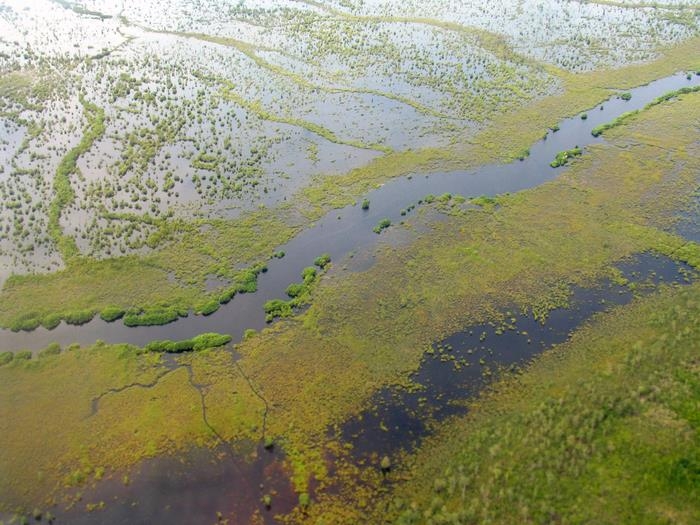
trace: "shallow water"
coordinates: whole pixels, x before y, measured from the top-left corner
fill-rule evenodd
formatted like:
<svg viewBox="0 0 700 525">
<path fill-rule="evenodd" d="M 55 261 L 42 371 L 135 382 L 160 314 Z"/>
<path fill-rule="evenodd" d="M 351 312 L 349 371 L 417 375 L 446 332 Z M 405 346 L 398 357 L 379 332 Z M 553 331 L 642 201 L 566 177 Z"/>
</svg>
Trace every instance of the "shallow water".
<svg viewBox="0 0 700 525">
<path fill-rule="evenodd" d="M 269 272 L 260 275 L 257 293 L 239 295 L 212 315 L 204 317 L 192 315 L 165 326 L 128 328 L 120 322 L 106 323 L 97 317 L 85 325 L 73 326 L 62 323 L 52 331 L 40 327 L 32 332 L 14 333 L 8 330 L 0 330 L 2 350 L 41 349 L 53 341 L 65 345 L 73 343 L 90 344 L 99 339 L 109 343 L 121 342 L 142 345 L 157 339 L 186 339 L 203 332 L 229 333 L 238 341 L 247 328 L 260 329 L 265 326 L 263 306 L 268 299 L 285 297 L 284 291 L 290 283 L 299 281 L 302 269 L 310 265 L 316 256 L 326 252 L 337 262 L 350 253 L 371 246 L 382 238 L 371 231 L 377 222 L 386 217 L 397 223 L 402 219 L 400 212 L 429 194 L 439 195 L 447 192 L 465 196 L 492 195 L 532 188 L 556 177 L 563 168 L 553 169 L 549 165 L 557 152 L 577 146 L 581 147 L 604 141 L 602 137 L 594 138 L 590 132 L 595 126 L 612 120 L 624 112 L 641 108 L 658 96 L 685 86 L 700 85 L 700 76 L 694 74 L 689 81 L 682 72 L 631 90 L 632 97 L 629 101 L 613 98 L 587 111 L 588 117 L 585 121 L 578 116 L 561 121 L 559 132 L 552 132 L 532 146 L 530 156 L 524 160 L 502 165 L 487 165 L 473 170 L 444 172 L 403 177 L 392 180 L 364 196 L 371 201 L 370 209 L 365 211 L 356 205 L 333 211 L 278 249 L 285 252 L 285 258 L 268 261 Z"/>
<path fill-rule="evenodd" d="M 489 323 L 470 326 L 434 344 L 434 355 L 426 355 L 419 369 L 410 379 L 425 388 L 414 393 L 394 388 L 382 389 L 368 404 L 371 408 L 348 420 L 339 431 L 341 441 L 353 444 L 353 458 L 357 460 L 394 455 L 400 451 L 410 451 L 429 432 L 428 423 L 466 412 L 465 402 L 477 394 L 493 379 L 499 369 L 524 365 L 535 356 L 556 344 L 566 341 L 572 333 L 595 314 L 616 305 L 628 304 L 635 295 L 629 288 L 606 280 L 593 287 L 575 289 L 571 296 L 569 308 L 562 308 L 552 311 L 544 323 L 517 312 L 507 313 L 508 327 Z M 637 283 L 636 293 L 649 293 L 662 283 L 686 284 L 698 274 L 688 266 L 665 257 L 644 253 L 618 265 L 623 275 L 632 282 Z"/>
</svg>

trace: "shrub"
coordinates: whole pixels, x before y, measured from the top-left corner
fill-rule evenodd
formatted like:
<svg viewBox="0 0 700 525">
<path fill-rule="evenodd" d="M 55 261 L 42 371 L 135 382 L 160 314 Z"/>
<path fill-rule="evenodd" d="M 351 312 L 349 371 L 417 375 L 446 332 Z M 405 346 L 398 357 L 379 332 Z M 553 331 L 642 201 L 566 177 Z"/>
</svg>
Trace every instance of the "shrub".
<svg viewBox="0 0 700 525">
<path fill-rule="evenodd" d="M 62 318 L 60 314 L 52 313 L 54 314 L 48 314 L 42 318 L 41 323 L 42 326 L 49 330 L 52 330 L 58 326 L 61 322 Z"/>
<path fill-rule="evenodd" d="M 299 506 L 304 509 L 308 508 L 311 502 L 311 499 L 308 493 L 301 493 L 298 498 Z"/>
<path fill-rule="evenodd" d="M 316 268 L 310 266 L 303 269 L 301 276 L 305 284 L 309 284 L 313 282 L 315 280 L 317 273 Z"/>
<path fill-rule="evenodd" d="M 307 291 L 307 287 L 302 283 L 292 283 L 286 288 L 286 293 L 290 298 L 294 298 L 298 297 Z"/>
<path fill-rule="evenodd" d="M 587 120 L 588 116 L 587 113 L 583 113 L 583 115 L 582 113 L 580 117 L 581 119 L 582 120 Z"/>
<path fill-rule="evenodd" d="M 391 223 L 390 219 L 386 218 L 380 221 L 373 229 L 374 233 L 380 234 L 384 229 L 388 228 L 391 224 Z M 426 202 L 428 202 L 427 199 Z"/>
<path fill-rule="evenodd" d="M 266 302 L 264 306 L 264 310 L 266 314 L 266 322 L 270 322 L 276 318 L 281 317 L 288 317 L 292 315 L 292 307 L 290 303 L 286 301 L 279 299 L 273 299 Z"/>
<path fill-rule="evenodd" d="M 370 202 L 368 199 L 364 199 L 362 202 L 361 207 L 362 210 L 368 210 L 370 206 Z"/>
<path fill-rule="evenodd" d="M 146 326 L 165 325 L 178 319 L 182 313 L 173 307 L 155 307 L 150 309 L 138 310 L 131 310 L 126 312 L 123 318 L 125 326 Z M 183 316 L 186 316 L 186 311 Z"/>
<path fill-rule="evenodd" d="M 107 322 L 112 322 L 117 320 L 123 317 L 125 313 L 125 309 L 115 306 L 106 306 L 100 313 L 100 318 Z"/>
<path fill-rule="evenodd" d="M 232 338 L 231 335 L 214 333 L 204 333 L 196 336 L 192 339 L 193 345 L 193 350 L 198 351 L 206 349 L 220 347 L 230 342 Z"/>
<path fill-rule="evenodd" d="M 582 149 L 577 146 L 575 148 L 568 150 L 562 151 L 557 154 L 555 158 L 550 164 L 551 167 L 556 168 L 564 165 L 568 163 L 569 159 L 578 156 L 582 155 Z"/>
<path fill-rule="evenodd" d="M 32 312 L 19 317 L 15 319 L 11 322 L 9 327 L 13 332 L 24 331 L 31 331 L 37 328 L 40 324 L 40 320 L 37 314 Z"/>
<path fill-rule="evenodd" d="M 94 310 L 88 309 L 80 310 L 71 311 L 67 312 L 64 316 L 66 323 L 73 325 L 81 325 L 91 321 L 95 314 Z"/>
<path fill-rule="evenodd" d="M 204 333 L 187 340 L 176 341 L 164 340 L 155 340 L 145 345 L 144 349 L 150 352 L 169 353 L 180 353 L 190 351 L 200 351 L 205 349 L 214 348 L 225 345 L 232 340 L 231 335 L 212 333 Z"/>
<path fill-rule="evenodd" d="M 23 350 L 25 351 L 20 351 L 16 353 L 15 352 L 14 359 L 17 360 L 30 360 L 32 357 L 32 352 L 28 350 Z"/>
<path fill-rule="evenodd" d="M 195 312 L 202 315 L 206 316 L 210 315 L 218 310 L 220 306 L 220 302 L 216 299 L 212 299 L 202 304 L 195 308 Z"/>
<path fill-rule="evenodd" d="M 247 340 L 253 337 L 257 334 L 257 331 L 254 329 L 247 329 L 244 331 L 243 338 L 245 340 Z"/>
<path fill-rule="evenodd" d="M 11 351 L 0 352 L 0 367 L 9 363 L 14 359 L 14 355 Z"/>
<path fill-rule="evenodd" d="M 54 342 L 49 344 L 49 345 L 38 353 L 38 357 L 41 358 L 53 355 L 57 355 L 61 353 L 61 347 L 58 343 Z"/>
<path fill-rule="evenodd" d="M 489 196 L 483 195 L 478 197 L 471 199 L 470 203 L 482 207 L 487 207 L 494 206 L 498 202 L 493 198 Z"/>
<path fill-rule="evenodd" d="M 324 268 L 331 262 L 331 258 L 330 254 L 326 253 L 325 253 L 315 259 L 314 261 L 314 265 L 322 269 L 326 269 Z"/>
<path fill-rule="evenodd" d="M 219 304 L 225 304 L 231 301 L 237 292 L 238 288 L 235 286 L 226 289 L 219 294 L 218 298 Z"/>
<path fill-rule="evenodd" d="M 620 98 L 625 101 L 629 101 L 632 97 L 632 94 L 629 92 L 625 92 L 620 95 Z"/>
</svg>

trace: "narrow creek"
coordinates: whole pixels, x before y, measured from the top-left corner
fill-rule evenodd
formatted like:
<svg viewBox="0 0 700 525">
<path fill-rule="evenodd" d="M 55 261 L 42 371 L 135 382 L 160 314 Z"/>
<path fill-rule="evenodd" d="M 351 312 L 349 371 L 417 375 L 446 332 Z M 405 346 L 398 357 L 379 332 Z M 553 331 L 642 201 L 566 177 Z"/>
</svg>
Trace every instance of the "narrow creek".
<svg viewBox="0 0 700 525">
<path fill-rule="evenodd" d="M 494 195 L 532 188 L 556 177 L 564 168 L 551 168 L 549 164 L 558 152 L 603 141 L 602 137 L 592 137 L 591 129 L 612 120 L 625 112 L 642 108 L 658 96 L 688 86 L 700 85 L 700 76 L 693 74 L 689 80 L 683 72 L 629 90 L 633 97 L 627 101 L 614 97 L 589 110 L 585 120 L 578 115 L 561 121 L 558 132 L 551 132 L 531 147 L 529 157 L 509 164 L 486 165 L 478 168 L 396 178 L 364 196 L 372 203 L 367 211 L 356 205 L 332 211 L 279 249 L 285 253 L 285 257 L 268 261 L 268 272 L 259 275 L 258 290 L 255 294 L 240 294 L 209 316 L 190 315 L 164 326 L 126 328 L 120 321 L 108 323 L 97 317 L 82 326 L 69 325 L 63 322 L 51 331 L 41 327 L 31 332 L 0 331 L 1 350 L 38 350 L 53 342 L 63 345 L 78 343 L 82 345 L 92 344 L 98 339 L 111 343 L 129 343 L 141 346 L 153 340 L 164 339 L 178 340 L 187 339 L 204 332 L 230 333 L 235 341 L 240 340 L 246 328 L 261 329 L 265 326 L 264 303 L 272 298 L 285 298 L 284 290 L 290 283 L 298 281 L 302 269 L 310 264 L 317 255 L 328 252 L 335 261 L 341 260 L 352 252 L 372 246 L 380 237 L 371 230 L 384 217 L 396 223 L 402 219 L 400 212 L 429 194 L 439 195 L 447 192 L 465 196 Z"/>
</svg>

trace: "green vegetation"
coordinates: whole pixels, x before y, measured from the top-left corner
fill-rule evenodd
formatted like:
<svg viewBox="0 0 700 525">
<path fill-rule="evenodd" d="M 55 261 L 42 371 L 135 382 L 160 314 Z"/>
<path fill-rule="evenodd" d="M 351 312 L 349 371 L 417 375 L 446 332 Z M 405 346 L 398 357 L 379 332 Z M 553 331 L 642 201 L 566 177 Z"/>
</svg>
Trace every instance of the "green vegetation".
<svg viewBox="0 0 700 525">
<path fill-rule="evenodd" d="M 203 315 L 207 316 L 212 314 L 218 310 L 221 303 L 216 299 L 212 299 L 201 304 L 194 308 L 197 315 Z"/>
<path fill-rule="evenodd" d="M 370 202 L 368 199 L 364 199 L 361 204 L 361 209 L 364 210 L 368 210 L 370 206 Z"/>
<path fill-rule="evenodd" d="M 101 319 L 107 322 L 112 322 L 117 320 L 123 317 L 127 310 L 117 306 L 107 306 L 101 310 L 100 315 Z"/>
<path fill-rule="evenodd" d="M 12 361 L 14 357 L 14 353 L 9 351 L 3 351 L 5 352 L 0 352 L 0 366 L 6 365 Z"/>
<path fill-rule="evenodd" d="M 629 92 L 624 92 L 626 93 L 622 93 L 619 98 L 625 101 L 627 101 L 631 100 L 632 96 L 633 95 Z"/>
<path fill-rule="evenodd" d="M 147 344 L 144 349 L 149 352 L 174 353 L 179 353 L 191 351 L 200 351 L 223 346 L 230 342 L 232 338 L 228 335 L 213 333 L 203 333 L 191 339 L 178 341 L 153 341 Z"/>
<path fill-rule="evenodd" d="M 700 91 L 700 86 L 695 86 L 693 87 L 687 87 L 667 93 L 658 97 L 648 104 L 641 110 L 637 110 L 626 112 L 621 115 L 610 122 L 595 127 L 591 132 L 594 137 L 598 137 L 604 132 L 608 130 L 624 124 L 641 112 L 680 96 Z"/>
<path fill-rule="evenodd" d="M 186 317 L 189 313 L 187 309 L 179 309 L 175 307 L 161 306 L 157 306 L 146 309 L 130 309 L 126 311 L 123 317 L 123 321 L 125 325 L 130 327 L 137 326 L 145 326 L 164 325 L 172 322 L 176 320 L 180 317 Z"/>
<path fill-rule="evenodd" d="M 374 233 L 379 234 L 385 229 L 391 226 L 391 220 L 387 218 L 384 219 L 380 220 L 377 225 L 373 228 Z M 428 202 L 427 200 L 424 202 Z"/>
<path fill-rule="evenodd" d="M 325 253 L 315 259 L 314 261 L 314 265 L 318 267 L 322 270 L 323 270 L 329 265 L 331 261 L 331 256 L 327 253 Z"/>
<path fill-rule="evenodd" d="M 557 154 L 555 158 L 550 164 L 551 167 L 554 168 L 560 167 L 567 164 L 569 160 L 575 157 L 582 155 L 582 149 L 577 146 L 575 148 L 568 150 L 562 151 Z"/>
<path fill-rule="evenodd" d="M 70 311 L 64 314 L 63 318 L 67 324 L 77 325 L 81 325 L 91 321 L 95 314 L 94 310 L 87 309 L 83 310 Z"/>
<path fill-rule="evenodd" d="M 45 357 L 57 355 L 61 353 L 61 346 L 57 343 L 51 343 L 37 354 L 39 358 L 45 358 Z"/>
<path fill-rule="evenodd" d="M 457 209 L 433 222 L 428 213 L 414 216 L 416 232 L 429 228 L 430 235 L 412 235 L 408 228 L 400 230 L 408 238 L 398 246 L 377 246 L 372 266 L 361 272 L 340 272 L 332 279 L 318 280 L 314 266 L 301 279 L 316 280 L 312 303 L 304 313 L 283 320 L 238 344 L 236 366 L 231 366 L 231 354 L 225 350 L 192 352 L 177 356 L 177 362 L 192 368 L 164 367 L 159 352 L 140 352 L 133 347 L 100 345 L 30 362 L 13 361 L 0 368 L 0 403 L 6 424 L 0 436 L 0 448 L 13 453 L 0 455 L 0 471 L 12 474 L 0 477 L 0 494 L 9 501 L 26 503 L 29 509 L 67 482 L 67 471 L 80 480 L 100 466 L 110 471 L 131 466 L 145 457 L 182 450 L 195 444 L 214 445 L 220 442 L 202 420 L 201 407 L 205 402 L 207 420 L 225 440 L 260 439 L 263 416 L 266 435 L 276 437 L 293 470 L 293 484 L 299 493 L 306 492 L 311 477 L 316 477 L 316 502 L 307 513 L 364 513 L 353 504 L 333 506 L 319 500 L 330 481 L 326 477 L 329 429 L 366 407 L 372 395 L 388 384 L 407 385 L 430 343 L 467 325 L 497 319 L 504 308 L 518 309 L 544 320 L 551 309 L 567 305 L 571 286 L 590 284 L 614 274 L 611 265 L 637 252 L 650 250 L 689 258 L 698 248 L 669 232 L 671 214 L 680 207 L 697 184 L 696 127 L 700 106 L 692 95 L 645 112 L 627 126 L 610 131 L 609 143 L 597 145 L 557 179 L 532 190 L 498 197 L 498 206 Z M 367 467 L 380 476 L 378 457 Z M 101 307 L 123 304 L 110 296 Z M 392 471 L 402 466 L 401 458 L 392 457 Z M 357 515 L 344 522 L 374 522 Z M 204 400 L 194 385 L 207 385 Z M 265 403 L 251 391 L 251 384 L 264 395 Z M 636 147 L 623 148 L 632 136 Z M 91 446 L 85 449 L 85 435 L 91 436 Z M 276 248 L 265 246 L 266 258 Z M 219 275 L 208 267 L 206 275 Z M 86 381 L 74 382 L 79 373 Z"/>
<path fill-rule="evenodd" d="M 75 195 L 69 178 L 77 173 L 77 162 L 79 157 L 90 149 L 95 141 L 103 135 L 105 130 L 105 119 L 104 110 L 89 102 L 81 94 L 80 99 L 87 122 L 82 138 L 78 145 L 71 149 L 61 161 L 55 173 L 53 185 L 55 196 L 49 207 L 48 214 L 48 231 L 49 235 L 56 245 L 61 255 L 66 262 L 79 254 L 79 250 L 73 238 L 64 234 L 60 222 L 62 210 L 73 202 Z"/>
<path fill-rule="evenodd" d="M 266 322 L 269 323 L 278 318 L 291 317 L 294 313 L 296 308 L 308 303 L 310 299 L 313 287 L 317 280 L 317 271 L 315 267 L 307 267 L 301 272 L 302 283 L 292 283 L 286 288 L 286 293 L 290 300 L 275 299 L 267 301 L 264 306 L 264 310 L 266 315 Z M 324 271 L 331 261 L 330 255 L 324 254 L 314 260 L 314 264 Z"/>
<path fill-rule="evenodd" d="M 400 524 L 418 523 L 427 518 L 436 523 L 490 522 L 494 523 L 549 522 L 555 514 L 561 522 L 641 523 L 664 522 L 669 514 L 688 524 L 700 520 L 698 489 L 700 466 L 700 435 L 696 407 L 700 399 L 700 381 L 697 374 L 695 343 L 700 339 L 700 286 L 696 284 L 687 290 L 670 289 L 604 316 L 574 334 L 572 340 L 543 356 L 522 375 L 506 378 L 470 408 L 470 415 L 446 426 L 439 436 L 421 450 L 409 481 L 400 485 L 390 510 L 391 521 Z"/>
</svg>

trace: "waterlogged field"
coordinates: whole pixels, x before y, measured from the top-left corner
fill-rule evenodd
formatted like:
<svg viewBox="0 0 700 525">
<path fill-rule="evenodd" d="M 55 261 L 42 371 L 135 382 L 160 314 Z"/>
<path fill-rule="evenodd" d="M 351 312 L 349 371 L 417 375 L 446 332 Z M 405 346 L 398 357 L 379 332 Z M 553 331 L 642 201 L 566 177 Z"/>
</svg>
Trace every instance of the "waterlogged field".
<svg viewBox="0 0 700 525">
<path fill-rule="evenodd" d="M 700 262 L 696 208 L 700 151 L 700 5 L 696 2 L 415 2 L 174 0 L 162 2 L 0 0 L 0 521 L 126 522 L 335 523 L 611 522 L 690 523 L 698 518 L 697 363 L 696 280 Z M 479 194 L 460 195 L 439 178 L 477 177 Z M 524 183 L 511 180 L 503 191 L 498 162 L 522 166 Z M 455 350 L 443 340 L 459 332 L 479 340 L 473 348 Z M 663 77 L 674 88 L 644 93 L 634 88 Z M 400 188 L 423 179 L 427 190 L 417 199 Z M 632 490 L 641 493 L 633 509 L 625 505 Z M 563 140 L 585 133 L 585 144 Z M 558 146 L 546 159 L 544 143 Z"/>
</svg>

